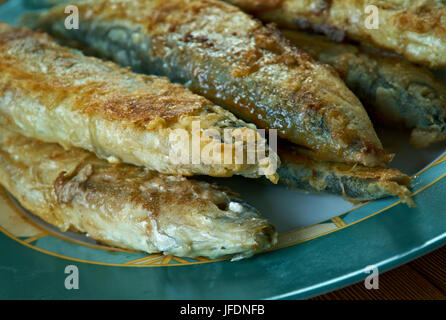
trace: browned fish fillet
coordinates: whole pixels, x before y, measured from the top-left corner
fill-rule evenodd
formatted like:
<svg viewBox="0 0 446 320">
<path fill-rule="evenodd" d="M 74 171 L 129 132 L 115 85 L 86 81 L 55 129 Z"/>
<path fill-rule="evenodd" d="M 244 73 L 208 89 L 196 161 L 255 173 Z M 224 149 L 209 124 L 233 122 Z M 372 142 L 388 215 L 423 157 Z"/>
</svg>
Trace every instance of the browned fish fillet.
<svg viewBox="0 0 446 320">
<path fill-rule="evenodd" d="M 392 127 L 399 127 L 403 126 L 411 129 L 411 135 L 410 142 L 417 147 L 425 147 L 435 142 L 446 140 L 446 88 L 429 70 L 399 57 L 391 57 L 369 49 L 343 43 L 337 43 L 330 41 L 322 36 L 312 35 L 290 30 L 282 30 L 283 34 L 293 43 L 310 54 L 316 59 L 335 68 L 349 88 L 357 95 L 367 108 L 370 116 L 376 121 Z"/>
<path fill-rule="evenodd" d="M 264 21 L 276 23 L 282 27 L 289 28 L 310 29 L 318 32 L 322 32 L 336 40 L 340 40 L 345 37 L 365 43 L 369 43 L 404 56 L 414 62 L 422 64 L 432 68 L 446 67 L 446 4 L 444 0 L 305 0 L 225 0 L 231 3 L 241 7 Z M 364 9 L 370 5 L 374 5 L 378 10 L 379 24 L 377 29 L 367 28 L 366 21 L 372 14 Z"/>
<path fill-rule="evenodd" d="M 268 154 L 257 152 L 254 158 L 235 158 L 241 152 L 245 155 L 254 149 L 247 143 L 255 141 L 269 150 L 255 127 L 238 119 L 231 113 L 179 85 L 171 83 L 165 78 L 135 74 L 112 63 L 107 63 L 95 58 L 90 58 L 58 45 L 46 35 L 21 28 L 13 28 L 5 24 L 0 24 L 0 125 L 7 125 L 23 135 L 61 144 L 65 147 L 80 147 L 96 153 L 100 157 L 113 162 L 124 162 L 142 166 L 167 174 L 226 176 L 238 174 L 248 177 L 266 176 L 273 181 L 277 181 L 276 168 L 278 162 L 277 155 L 272 151 Z M 231 134 L 225 137 L 225 129 L 231 130 L 232 136 L 246 138 L 238 144 L 233 143 Z"/>
<path fill-rule="evenodd" d="M 361 165 L 350 165 L 325 161 L 317 161 L 306 156 L 297 149 L 289 144 L 282 144 L 278 151 L 282 160 L 282 164 L 278 171 L 281 183 L 289 186 L 295 188 L 313 192 L 320 192 L 341 195 L 347 200 L 355 202 L 374 200 L 391 196 L 397 196 L 402 202 L 411 206 L 415 205 L 411 198 L 411 194 L 408 188 L 410 184 L 411 180 L 408 176 L 395 169 L 365 167 Z"/>
<path fill-rule="evenodd" d="M 99 56 L 113 60 L 142 72 L 167 76 L 173 81 L 185 84 L 194 91 L 225 107 L 244 120 L 257 124 L 260 128 L 277 129 L 279 136 L 312 150 L 319 158 L 350 163 L 358 162 L 367 165 L 383 165 L 391 158 L 384 150 L 361 103 L 333 71 L 292 46 L 273 28 L 267 28 L 234 6 L 213 0 L 136 0 L 132 1 L 118 0 L 94 0 L 75 4 L 79 11 L 79 29 L 68 30 L 64 25 L 66 17 L 63 6 L 57 7 L 38 17 L 34 16 L 27 22 L 36 27 L 41 28 L 61 39 L 75 40 L 96 51 Z"/>
<path fill-rule="evenodd" d="M 233 255 L 234 260 L 249 257 L 258 252 L 271 248 L 277 242 L 277 235 L 273 227 L 251 206 L 245 203 L 227 189 L 206 182 L 190 180 L 180 176 L 169 176 L 152 172 L 146 169 L 129 165 L 113 165 L 96 157 L 92 153 L 76 148 L 66 150 L 56 144 L 44 143 L 17 134 L 0 127 L 0 183 L 19 201 L 21 205 L 47 222 L 64 231 L 70 230 L 85 233 L 90 237 L 104 243 L 123 248 L 188 257 L 206 256 L 212 258 L 217 258 Z"/>
</svg>

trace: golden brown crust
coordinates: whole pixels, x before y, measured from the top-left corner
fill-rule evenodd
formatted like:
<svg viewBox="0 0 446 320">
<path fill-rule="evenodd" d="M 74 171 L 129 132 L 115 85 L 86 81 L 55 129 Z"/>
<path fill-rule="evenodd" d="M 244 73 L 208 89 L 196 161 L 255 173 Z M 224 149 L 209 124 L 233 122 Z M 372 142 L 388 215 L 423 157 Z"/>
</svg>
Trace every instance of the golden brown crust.
<svg viewBox="0 0 446 320">
<path fill-rule="evenodd" d="M 271 247 L 275 243 L 277 235 L 273 227 L 252 208 L 246 205 L 235 195 L 227 189 L 206 182 L 190 180 L 180 176 L 167 176 L 144 169 L 127 165 L 112 165 L 99 159 L 89 152 L 77 148 L 65 150 L 56 144 L 45 143 L 30 139 L 0 128 L 0 182 L 25 208 L 64 231 L 73 230 L 88 234 L 91 238 L 120 247 L 144 251 L 151 253 L 160 252 L 188 257 L 205 256 L 216 258 L 228 255 L 234 255 L 238 258 L 248 257 L 257 252 Z"/>
<path fill-rule="evenodd" d="M 110 58 L 124 65 L 130 65 L 145 72 L 162 74 L 187 85 L 194 91 L 224 106 L 242 118 L 263 128 L 276 129 L 281 137 L 311 149 L 321 158 L 344 162 L 360 162 L 367 165 L 381 165 L 390 159 L 384 150 L 362 105 L 333 71 L 301 51 L 292 47 L 272 25 L 267 28 L 235 7 L 218 1 L 210 0 L 128 1 L 114 0 L 77 3 L 80 15 L 80 29 L 73 33 L 62 26 L 65 16 L 61 6 L 34 20 L 36 26 L 42 28 L 63 39 L 74 39 L 97 51 L 100 56 Z"/>
<path fill-rule="evenodd" d="M 253 4 L 258 7 L 263 3 L 270 4 L 269 0 L 229 0 L 228 2 L 238 5 L 247 10 L 253 11 L 255 15 L 267 21 L 275 22 L 283 27 L 311 29 L 339 39 L 345 34 L 350 38 L 365 43 L 371 43 L 376 46 L 390 50 L 405 57 L 414 62 L 423 64 L 432 68 L 446 67 L 446 6 L 443 0 L 396 0 L 386 1 L 376 0 L 372 1 L 360 0 L 320 0 L 316 1 L 304 0 L 284 0 L 278 5 L 263 7 L 256 11 Z M 368 29 L 365 25 L 366 18 L 371 14 L 364 13 L 367 5 L 375 5 L 379 11 L 379 29 Z"/>
<path fill-rule="evenodd" d="M 59 46 L 43 33 L 35 33 L 26 29 L 12 29 L 4 25 L 0 25 L 0 47 L 1 53 L 0 68 L 3 74 L 11 80 L 9 87 L 19 88 L 28 91 L 40 90 L 39 100 L 42 105 L 51 105 L 55 108 L 61 100 L 71 96 L 76 98 L 73 108 L 85 114 L 103 117 L 110 120 L 125 122 L 134 125 L 146 126 L 151 121 L 157 119 L 168 122 L 177 120 L 180 116 L 197 115 L 213 106 L 210 102 L 204 98 L 194 94 L 177 84 L 173 84 L 165 78 L 135 74 L 112 63 L 104 63 L 98 59 L 84 57 L 74 54 L 70 49 Z M 39 50 L 45 54 L 40 55 L 41 59 L 30 59 L 33 50 Z M 54 101 L 54 96 L 49 92 L 54 92 L 58 94 L 60 100 Z M 73 79 L 79 79 L 80 83 L 76 83 Z M 3 83 L 2 92 L 6 90 Z"/>
<path fill-rule="evenodd" d="M 198 137 L 200 145 L 200 163 L 193 163 L 189 149 L 194 121 L 199 124 L 201 130 L 214 130 L 223 138 L 225 129 L 237 129 L 253 136 L 259 144 L 264 141 L 256 131 L 254 126 L 237 119 L 234 115 L 200 96 L 194 94 L 180 85 L 171 83 L 165 78 L 135 74 L 112 63 L 107 63 L 95 58 L 90 58 L 58 45 L 46 35 L 0 24 L 0 123 L 9 125 L 22 134 L 49 142 L 56 142 L 68 148 L 73 146 L 84 148 L 112 161 L 120 161 L 142 166 L 168 174 L 228 176 L 239 174 L 249 177 L 256 177 L 265 174 L 275 182 L 276 156 L 272 150 L 266 159 L 257 159 L 252 163 L 247 163 L 246 158 L 243 163 L 216 161 L 208 154 L 201 152 L 206 147 L 212 147 L 220 157 L 225 148 L 229 148 L 235 158 L 235 145 L 210 136 L 204 131 Z M 186 141 L 177 144 L 170 139 L 177 128 L 186 132 Z M 179 150 L 186 150 L 190 157 L 179 163 L 172 161 L 171 154 L 177 154 Z"/>
</svg>

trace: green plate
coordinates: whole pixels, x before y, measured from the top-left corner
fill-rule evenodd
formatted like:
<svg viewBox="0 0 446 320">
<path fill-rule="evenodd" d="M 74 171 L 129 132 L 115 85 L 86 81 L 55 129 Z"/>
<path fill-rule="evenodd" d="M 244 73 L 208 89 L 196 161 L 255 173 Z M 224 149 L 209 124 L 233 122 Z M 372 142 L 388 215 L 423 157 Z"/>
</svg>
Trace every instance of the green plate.
<svg viewBox="0 0 446 320">
<path fill-rule="evenodd" d="M 419 152 L 407 147 L 407 137 L 397 138 L 395 166 L 409 173 L 417 173 L 411 186 L 417 208 L 409 208 L 394 198 L 390 198 L 355 206 L 337 197 L 324 195 L 311 195 L 242 179 L 228 179 L 223 182 L 242 194 L 248 201 L 256 205 L 278 228 L 280 234 L 277 248 L 249 259 L 236 262 L 224 260 L 188 259 L 169 256 L 153 255 L 102 246 L 81 235 L 60 232 L 24 210 L 0 187 L 0 298 L 7 299 L 255 299 L 308 298 L 360 281 L 367 276 L 367 267 L 373 265 L 382 273 L 446 244 L 446 209 L 444 205 L 446 194 L 446 143 Z M 0 7 L 0 20 L 12 23 L 23 10 L 21 1 L 12 0 Z M 79 271 L 79 290 L 65 289 L 66 268 L 69 264 L 77 266 Z"/>
</svg>

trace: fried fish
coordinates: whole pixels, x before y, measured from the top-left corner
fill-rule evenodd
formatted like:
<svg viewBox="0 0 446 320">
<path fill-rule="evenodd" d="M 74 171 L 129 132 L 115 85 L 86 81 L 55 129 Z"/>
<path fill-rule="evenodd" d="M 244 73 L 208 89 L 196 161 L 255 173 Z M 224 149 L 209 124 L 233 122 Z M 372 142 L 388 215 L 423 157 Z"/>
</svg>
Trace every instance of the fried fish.
<svg viewBox="0 0 446 320">
<path fill-rule="evenodd" d="M 415 65 L 404 59 L 393 57 L 349 44 L 332 42 L 321 36 L 288 30 L 282 30 L 283 34 L 294 44 L 308 53 L 314 58 L 335 68 L 347 85 L 361 100 L 374 120 L 392 126 L 404 126 L 411 129 L 411 143 L 417 147 L 425 147 L 433 143 L 446 139 L 446 90 L 444 86 L 428 69 Z"/>
<path fill-rule="evenodd" d="M 259 22 L 232 5 L 212 0 L 133 0 L 95 0 L 76 3 L 79 13 L 79 29 L 68 30 L 65 26 L 66 15 L 63 6 L 57 7 L 44 14 L 27 19 L 27 24 L 47 31 L 57 38 L 80 42 L 100 56 L 145 73 L 167 76 L 172 81 L 187 85 L 191 90 L 226 108 L 241 118 L 265 129 L 277 129 L 280 137 L 311 149 L 318 158 L 349 163 L 359 163 L 369 166 L 382 165 L 390 161 L 391 156 L 385 152 L 361 103 L 332 70 L 290 45 L 276 29 L 265 27 Z"/>
<path fill-rule="evenodd" d="M 414 207 L 408 187 L 411 181 L 410 177 L 395 169 L 383 168 L 375 168 L 365 167 L 361 165 L 350 165 L 332 162 L 314 160 L 306 156 L 297 149 L 289 144 L 282 144 L 278 151 L 282 160 L 282 164 L 278 171 L 281 183 L 291 187 L 308 191 L 328 193 L 342 196 L 347 200 L 355 202 L 374 200 L 391 196 L 398 196 L 402 202 Z"/>
<path fill-rule="evenodd" d="M 233 254 L 233 260 L 249 257 L 258 252 L 271 248 L 277 242 L 277 234 L 273 226 L 260 216 L 259 212 L 251 206 L 245 203 L 227 189 L 202 181 L 190 180 L 184 177 L 163 175 L 143 168 L 124 164 L 114 165 L 99 159 L 93 154 L 82 149 L 73 148 L 67 150 L 56 144 L 46 143 L 25 137 L 0 127 L 0 182 L 20 203 L 26 209 L 63 231 L 69 230 L 87 234 L 91 238 L 113 246 L 143 251 L 150 253 L 161 253 L 185 257 L 205 256 L 211 258 L 219 258 Z"/>
<path fill-rule="evenodd" d="M 86 57 L 75 51 L 59 46 L 47 35 L 20 28 L 13 28 L 5 24 L 0 24 L 0 125 L 9 127 L 26 136 L 60 144 L 66 148 L 79 147 L 94 152 L 100 157 L 113 162 L 123 162 L 146 167 L 162 173 L 188 175 L 199 174 L 222 177 L 238 174 L 248 177 L 258 177 L 263 174 L 276 183 L 277 177 L 275 171 L 279 161 L 276 154 L 269 148 L 254 126 L 239 120 L 231 113 L 177 84 L 173 84 L 164 78 L 135 74 L 112 63 L 107 63 L 95 58 Z M 244 155 L 253 150 L 256 157 L 236 158 L 242 151 Z M 254 147 L 261 147 L 267 152 L 255 152 Z M 242 137 L 243 141 L 232 142 L 234 137 Z M 225 135 L 227 129 L 230 134 Z"/>
<path fill-rule="evenodd" d="M 309 29 L 317 32 L 321 32 L 336 40 L 341 40 L 346 37 L 367 44 L 372 44 L 380 48 L 389 50 L 405 57 L 411 61 L 425 65 L 431 68 L 439 68 L 446 67 L 446 4 L 444 0 L 318 0 L 314 1 L 306 0 L 225 0 L 240 7 L 266 22 L 273 22 L 284 28 L 295 29 Z M 377 9 L 377 17 L 378 25 L 372 27 L 365 22 L 373 22 L 372 12 L 365 9 L 372 5 Z"/>
</svg>

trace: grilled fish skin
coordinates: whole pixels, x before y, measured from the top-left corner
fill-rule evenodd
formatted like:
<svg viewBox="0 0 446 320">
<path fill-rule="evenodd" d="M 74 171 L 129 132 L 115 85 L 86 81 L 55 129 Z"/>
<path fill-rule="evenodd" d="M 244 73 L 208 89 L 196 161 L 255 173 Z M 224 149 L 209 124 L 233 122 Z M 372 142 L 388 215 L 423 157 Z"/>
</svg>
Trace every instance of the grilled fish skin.
<svg viewBox="0 0 446 320">
<path fill-rule="evenodd" d="M 303 153 L 297 148 L 289 144 L 283 144 L 277 149 L 282 160 L 282 164 L 278 171 L 280 178 L 280 183 L 294 188 L 318 193 L 320 192 L 333 194 L 342 196 L 347 200 L 355 202 L 374 200 L 391 196 L 398 196 L 402 202 L 410 206 L 415 206 L 410 194 L 408 187 L 411 181 L 410 177 L 395 169 L 385 168 L 372 168 L 359 165 L 350 165 L 325 161 L 318 161 L 310 158 Z"/>
<path fill-rule="evenodd" d="M 126 164 L 114 165 L 99 159 L 95 155 L 84 150 L 75 148 L 67 150 L 56 144 L 45 143 L 19 135 L 2 127 L 0 131 L 0 183 L 27 209 L 49 223 L 54 225 L 63 231 L 71 230 L 86 234 L 90 237 L 104 243 L 122 248 L 187 257 L 205 256 L 211 258 L 219 258 L 233 254 L 233 260 L 249 257 L 258 252 L 271 248 L 277 242 L 277 235 L 273 226 L 260 216 L 259 212 L 251 206 L 245 203 L 227 189 L 202 181 L 192 180 L 179 176 L 169 176 Z"/>
<path fill-rule="evenodd" d="M 356 163 L 373 166 L 387 163 L 392 158 L 383 149 L 370 120 L 361 103 L 333 71 L 292 46 L 273 27 L 267 28 L 234 6 L 214 0 L 137 0 L 133 1 L 113 0 L 109 1 L 97 0 L 75 3 L 79 10 L 79 30 L 67 30 L 64 25 L 66 16 L 63 6 L 54 8 L 47 13 L 27 21 L 33 26 L 45 30 L 60 39 L 76 40 L 96 51 L 98 55 L 145 73 L 167 76 L 172 81 L 185 84 L 193 91 L 225 107 L 244 120 L 255 123 L 260 128 L 277 129 L 280 137 L 313 150 L 317 157 L 341 162 Z"/>
<path fill-rule="evenodd" d="M 439 68 L 446 67 L 446 4 L 444 0 L 319 0 L 314 1 L 306 0 L 225 0 L 244 9 L 266 22 L 273 22 L 284 28 L 295 29 L 307 29 L 324 33 L 335 40 L 341 40 L 346 37 L 367 44 L 372 44 L 380 48 L 389 50 L 405 57 L 413 62 L 422 64 L 431 68 Z M 379 25 L 378 29 L 370 29 L 366 27 L 365 21 L 371 15 L 364 10 L 369 4 L 378 7 Z"/>
<path fill-rule="evenodd" d="M 94 152 L 100 157 L 113 162 L 123 162 L 141 166 L 167 174 L 193 175 L 198 174 L 225 177 L 237 174 L 253 178 L 265 174 L 272 182 L 277 182 L 276 166 L 279 162 L 275 153 L 271 149 L 269 154 L 252 161 L 236 161 L 236 147 L 248 152 L 248 143 L 246 139 L 239 145 L 222 139 L 226 129 L 232 129 L 235 136 L 252 137 L 261 145 L 268 147 L 254 126 L 241 121 L 229 112 L 179 85 L 171 83 L 165 78 L 135 74 L 112 63 L 107 63 L 95 58 L 90 58 L 58 45 L 46 35 L 21 28 L 13 28 L 5 24 L 0 24 L 0 124 L 14 127 L 18 133 L 47 142 L 59 143 L 67 148 L 78 147 Z M 172 139 L 174 133 L 184 133 L 186 138 Z M 195 140 L 200 150 L 188 152 Z M 223 161 L 226 150 L 230 150 L 225 154 L 233 157 L 232 161 Z M 178 152 L 185 149 L 183 158 Z"/>
<path fill-rule="evenodd" d="M 415 65 L 404 59 L 373 52 L 368 48 L 362 48 L 343 43 L 337 43 L 330 41 L 322 36 L 314 35 L 283 29 L 282 33 L 294 44 L 308 53 L 314 58 L 335 68 L 349 88 L 357 95 L 366 107 L 372 118 L 382 123 L 393 126 L 403 126 L 412 129 L 410 142 L 417 147 L 426 147 L 431 144 L 446 139 L 446 90 L 442 83 L 436 79 L 432 72 L 425 68 Z"/>
</svg>

